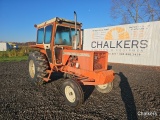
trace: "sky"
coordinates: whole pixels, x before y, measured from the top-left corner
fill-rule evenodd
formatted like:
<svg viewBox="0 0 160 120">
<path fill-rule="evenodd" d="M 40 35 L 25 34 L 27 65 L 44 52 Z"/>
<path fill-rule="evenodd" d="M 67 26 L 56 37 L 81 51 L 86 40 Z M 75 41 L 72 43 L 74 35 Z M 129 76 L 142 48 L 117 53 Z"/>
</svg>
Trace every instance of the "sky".
<svg viewBox="0 0 160 120">
<path fill-rule="evenodd" d="M 114 25 L 116 24 L 111 17 L 110 12 L 111 4 L 111 0 L 0 0 L 0 41 L 11 42 L 21 42 L 36 41 L 36 28 L 34 28 L 34 24 L 38 24 L 53 18 L 56 17 L 65 18 L 70 20 L 74 20 L 74 16 L 73 12 L 76 11 L 77 15 L 77 21 L 82 23 L 82 29 L 91 28 L 103 27 L 107 26 Z"/>
</svg>

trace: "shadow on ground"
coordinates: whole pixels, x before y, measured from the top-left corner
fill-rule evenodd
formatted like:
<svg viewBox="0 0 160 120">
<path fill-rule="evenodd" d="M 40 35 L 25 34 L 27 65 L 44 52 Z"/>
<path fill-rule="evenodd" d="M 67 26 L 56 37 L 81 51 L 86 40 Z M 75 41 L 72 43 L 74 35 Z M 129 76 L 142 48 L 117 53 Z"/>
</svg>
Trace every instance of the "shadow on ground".
<svg viewBox="0 0 160 120">
<path fill-rule="evenodd" d="M 120 81 L 119 86 L 121 90 L 121 97 L 125 105 L 125 106 L 127 117 L 128 120 L 138 120 L 137 115 L 136 106 L 134 101 L 134 97 L 130 86 L 127 78 L 122 72 L 119 72 L 119 74 L 116 74 L 120 77 Z"/>
<path fill-rule="evenodd" d="M 84 102 L 88 99 L 94 90 L 95 87 L 92 85 L 86 85 L 84 86 L 83 84 L 82 88 L 84 93 Z"/>
</svg>

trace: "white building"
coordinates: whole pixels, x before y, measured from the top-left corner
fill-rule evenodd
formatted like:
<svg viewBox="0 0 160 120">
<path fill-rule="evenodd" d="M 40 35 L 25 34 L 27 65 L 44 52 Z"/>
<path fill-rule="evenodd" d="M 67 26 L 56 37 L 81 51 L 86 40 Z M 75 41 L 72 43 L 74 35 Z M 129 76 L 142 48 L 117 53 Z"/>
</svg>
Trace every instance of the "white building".
<svg viewBox="0 0 160 120">
<path fill-rule="evenodd" d="M 10 45 L 6 42 L 0 42 L 0 51 L 6 51 L 10 49 L 11 49 Z"/>
</svg>

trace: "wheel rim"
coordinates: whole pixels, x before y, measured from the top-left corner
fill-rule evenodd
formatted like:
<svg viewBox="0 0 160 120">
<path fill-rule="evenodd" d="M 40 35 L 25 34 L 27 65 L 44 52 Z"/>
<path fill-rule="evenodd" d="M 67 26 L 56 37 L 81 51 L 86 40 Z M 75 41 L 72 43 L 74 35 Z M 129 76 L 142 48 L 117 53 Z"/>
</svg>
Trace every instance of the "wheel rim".
<svg viewBox="0 0 160 120">
<path fill-rule="evenodd" d="M 66 86 L 65 89 L 65 93 L 66 97 L 68 100 L 68 101 L 72 103 L 75 102 L 75 98 L 76 98 L 74 90 L 69 86 Z"/>
<path fill-rule="evenodd" d="M 29 72 L 31 77 L 34 78 L 35 72 L 35 66 L 33 60 L 30 60 L 29 65 Z"/>
<path fill-rule="evenodd" d="M 99 85 L 97 86 L 101 89 L 105 89 L 109 86 L 108 82 L 107 84 Z"/>
</svg>

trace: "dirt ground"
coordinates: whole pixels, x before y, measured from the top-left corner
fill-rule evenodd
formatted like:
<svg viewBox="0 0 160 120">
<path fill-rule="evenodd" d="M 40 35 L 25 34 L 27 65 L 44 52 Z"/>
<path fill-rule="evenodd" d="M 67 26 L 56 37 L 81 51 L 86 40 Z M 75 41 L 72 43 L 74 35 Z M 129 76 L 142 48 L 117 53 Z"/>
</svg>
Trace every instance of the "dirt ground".
<svg viewBox="0 0 160 120">
<path fill-rule="evenodd" d="M 104 94 L 100 93 L 92 86 L 87 86 L 85 89 L 85 98 L 86 100 L 82 106 L 76 109 L 70 108 L 65 104 L 63 96 L 60 94 L 58 85 L 63 81 L 59 80 L 56 80 L 43 85 L 44 86 L 38 87 L 32 85 L 28 78 L 28 64 L 26 60 L 21 62 L 1 62 L 0 65 L 0 120 L 12 120 L 16 119 L 29 120 L 50 120 L 67 119 L 65 120 L 74 119 L 78 119 L 85 120 L 83 119 L 104 120 L 102 119 L 111 120 L 134 120 L 138 119 L 143 120 L 155 120 L 160 118 L 160 67 L 151 67 L 131 65 L 117 64 L 109 63 L 109 69 L 113 69 L 117 74 L 115 78 L 113 90 L 108 94 Z M 61 75 L 52 75 L 52 79 L 58 79 Z"/>
</svg>

